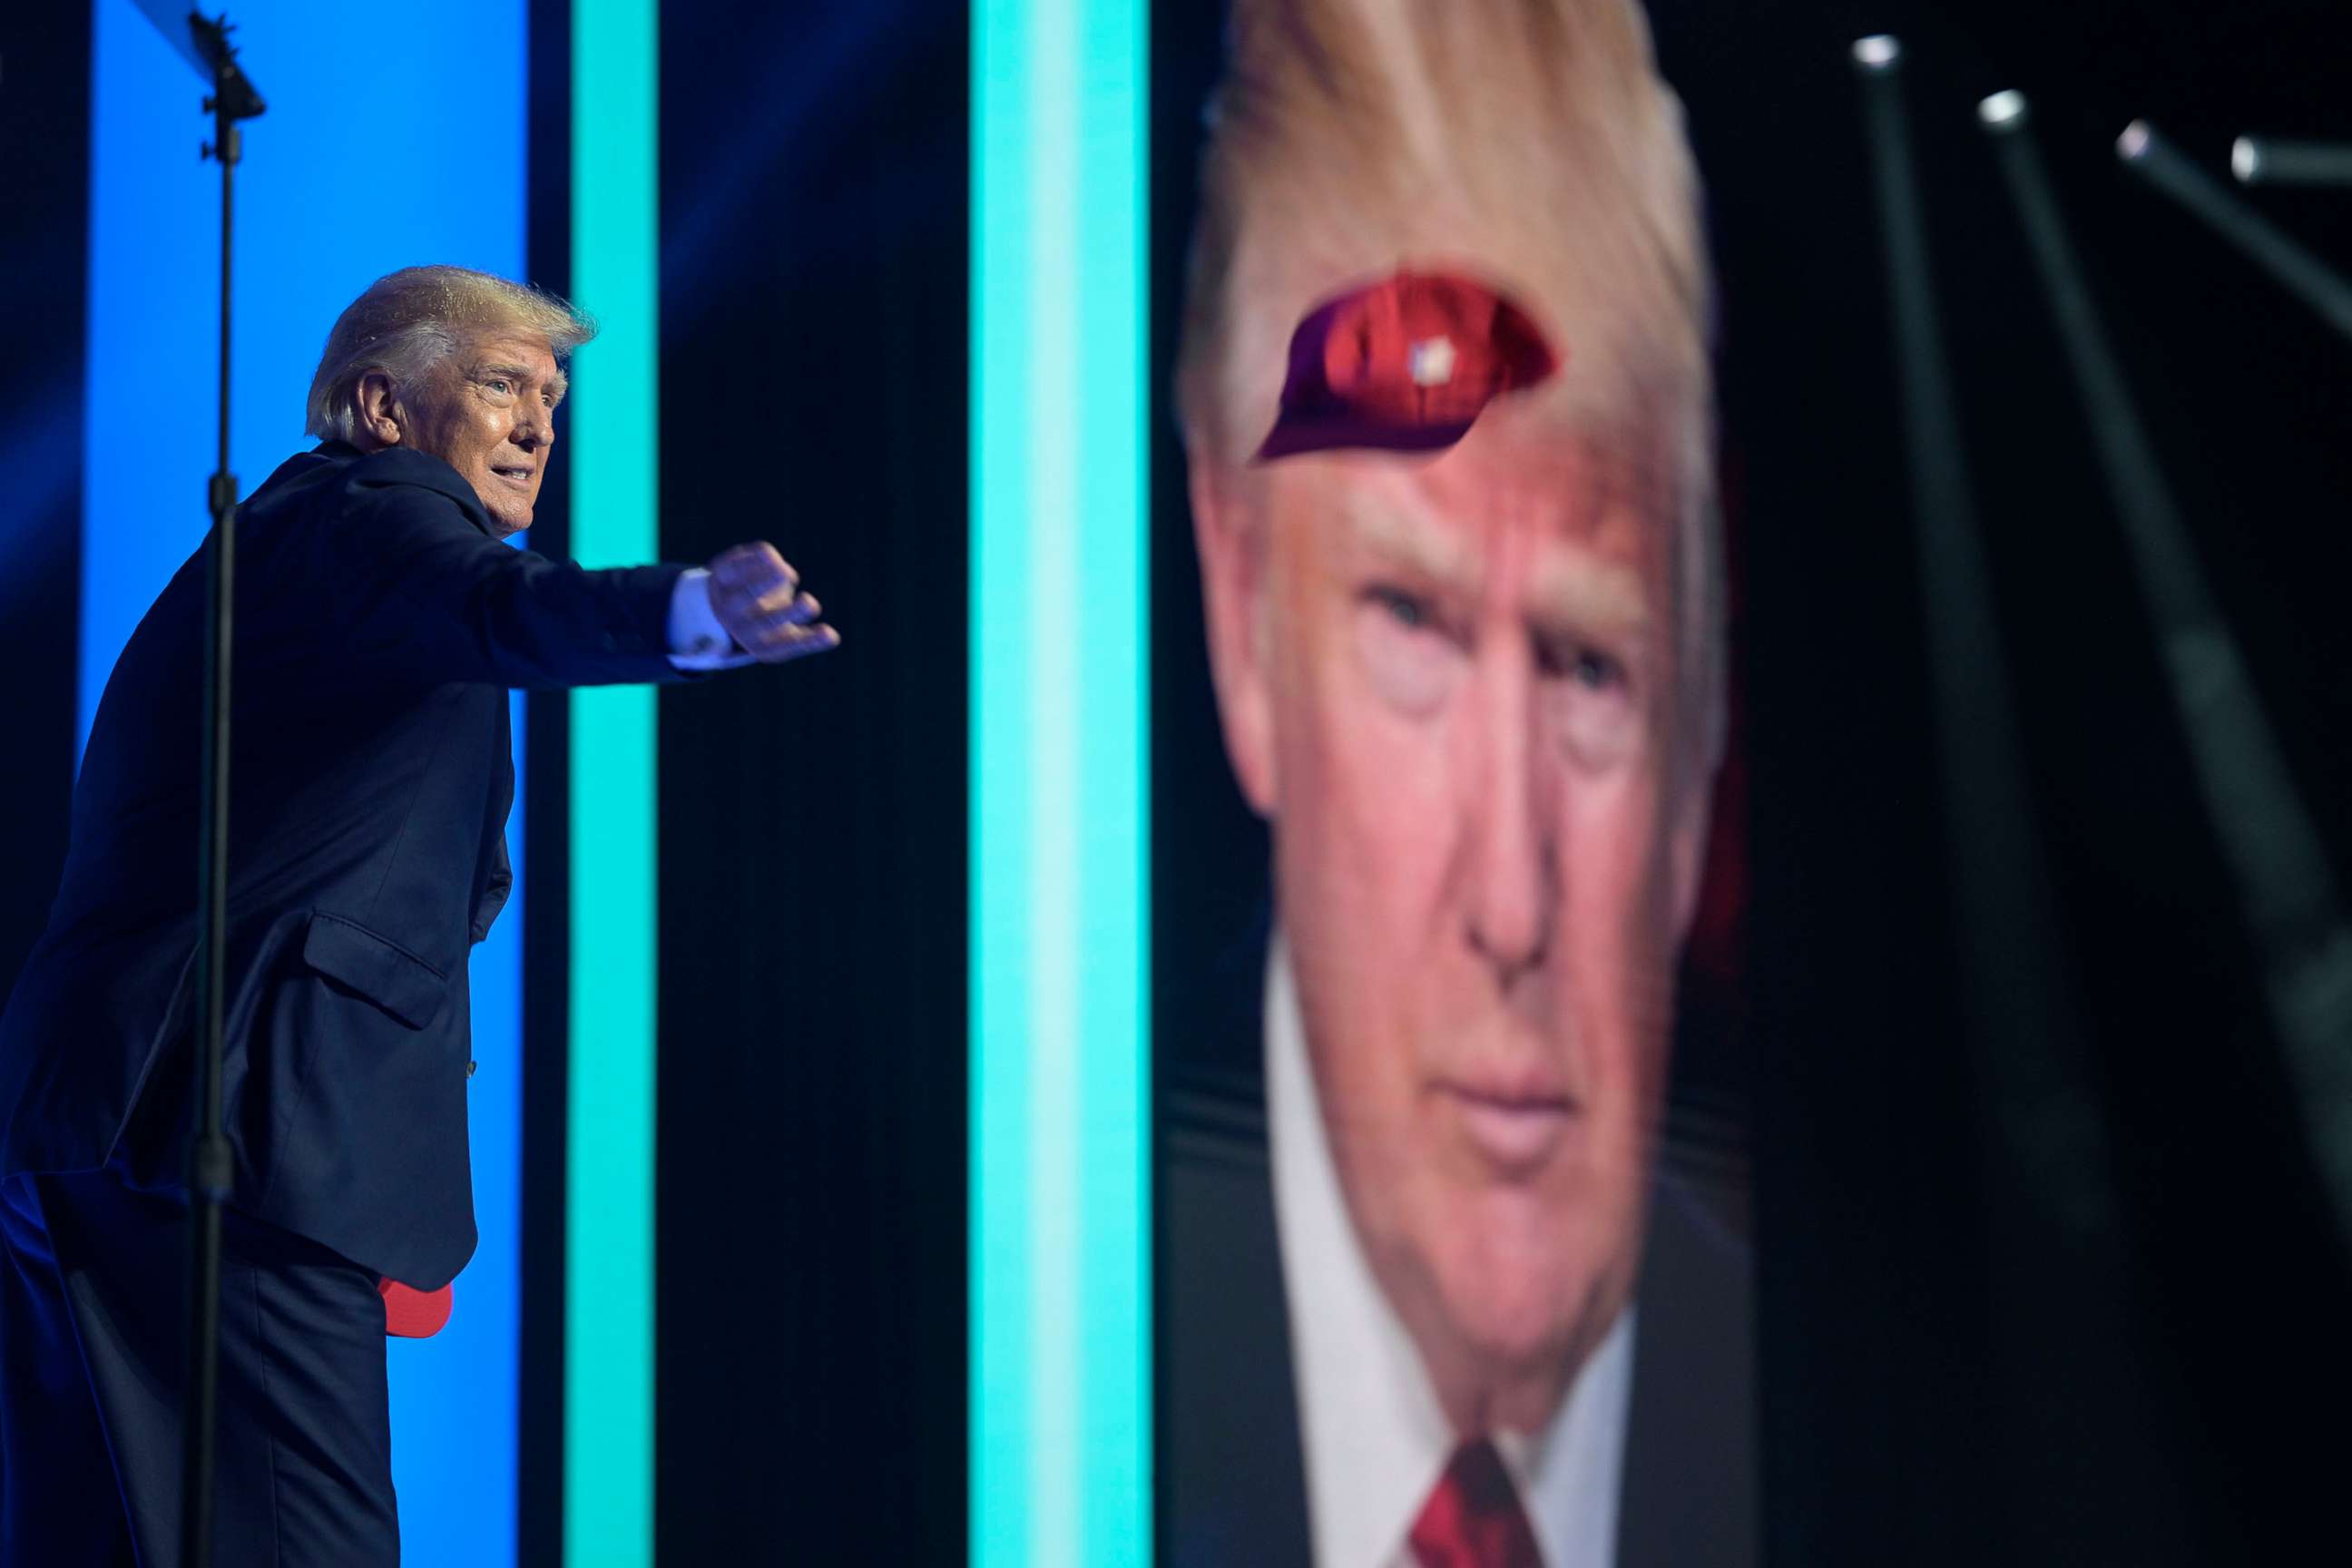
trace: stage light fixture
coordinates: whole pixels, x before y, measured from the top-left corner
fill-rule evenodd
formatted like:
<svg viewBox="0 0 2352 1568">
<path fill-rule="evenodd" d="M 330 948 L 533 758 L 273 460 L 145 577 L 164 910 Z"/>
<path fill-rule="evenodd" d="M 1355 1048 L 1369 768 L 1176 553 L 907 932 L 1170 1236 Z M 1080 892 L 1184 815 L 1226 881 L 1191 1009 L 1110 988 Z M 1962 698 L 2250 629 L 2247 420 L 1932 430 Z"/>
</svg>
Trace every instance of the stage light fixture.
<svg viewBox="0 0 2352 1568">
<path fill-rule="evenodd" d="M 2134 121 L 2117 140 L 2117 153 L 2126 168 L 2243 252 L 2291 292 L 2299 296 L 2336 331 L 2352 339 L 2352 282 L 2295 240 L 2181 152 L 2145 121 Z M 2254 143 L 2244 156 L 2233 153 L 2233 165 L 2244 180 L 2250 166 L 2258 183 L 2325 183 L 2329 178 L 2329 160 L 2341 157 L 2347 184 L 2352 184 L 2352 149 L 2339 150 L 2320 143 Z"/>
<path fill-rule="evenodd" d="M 2031 1181 L 2069 1215 L 2107 1215 L 2112 1206 L 2104 1174 L 2112 1165 L 2087 1080 L 2086 1049 L 2069 988 L 2048 858 L 2028 784 L 2015 690 L 1996 609 L 1992 574 L 1973 492 L 1958 390 L 1940 330 L 1922 178 L 1912 151 L 1900 77 L 1863 67 L 1860 94 L 1875 182 L 1916 535 L 1921 616 L 1945 804 L 1944 836 L 1966 995 L 1963 1038 L 1993 1098 L 2007 1107 L 2063 1105 L 2071 1136 L 2042 1145 Z M 2003 137 L 1996 155 L 2004 162 L 2032 151 L 2031 137 Z"/>
<path fill-rule="evenodd" d="M 1985 97 L 1978 106 L 1978 115 L 1983 125 L 1990 130 L 2004 132 L 2012 131 L 2022 124 L 2026 117 L 2027 104 L 2022 94 L 2013 89 L 2005 89 Z"/>
<path fill-rule="evenodd" d="M 1898 63 L 1902 53 L 1902 47 L 1898 39 L 1889 35 L 1873 35 L 1857 39 L 1852 46 L 1852 58 L 1864 69 L 1875 72 L 1890 70 Z"/>
<path fill-rule="evenodd" d="M 2345 1235 L 2352 1237 L 2352 1141 L 2341 1136 L 2352 1101 L 2342 1070 L 2342 1042 L 2352 1036 L 2352 927 L 2326 866 L 2326 848 L 2299 791 L 2229 620 L 2207 586 L 2187 525 L 2131 395 L 2129 378 L 2103 321 L 2031 137 L 2009 138 L 1999 155 L 2045 289 L 2137 575 L 2208 814 L 2239 894 L 2242 918 L 2262 967 L 2267 1003 L 2326 1190 Z M 2127 166 L 2243 250 L 2352 336 L 2352 288 L 2269 226 L 2142 121 L 2118 141 Z"/>
<path fill-rule="evenodd" d="M 2231 163 L 2233 173 L 2241 184 L 2306 185 L 2337 188 L 2352 187 L 2352 142 L 2327 142 L 2242 136 L 2233 142 Z"/>
</svg>

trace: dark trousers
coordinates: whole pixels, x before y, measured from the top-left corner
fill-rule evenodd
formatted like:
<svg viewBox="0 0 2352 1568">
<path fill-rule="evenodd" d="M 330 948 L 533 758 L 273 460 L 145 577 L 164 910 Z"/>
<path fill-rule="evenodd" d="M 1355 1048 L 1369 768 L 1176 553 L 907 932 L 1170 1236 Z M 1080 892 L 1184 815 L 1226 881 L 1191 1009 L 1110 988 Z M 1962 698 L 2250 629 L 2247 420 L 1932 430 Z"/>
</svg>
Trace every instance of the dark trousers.
<svg viewBox="0 0 2352 1568">
<path fill-rule="evenodd" d="M 178 1568 L 183 1402 L 186 1375 L 188 1226 L 184 1198 L 129 1188 L 112 1170 L 73 1175 L 20 1175 L 0 1183 L 0 1563 L 12 1568 Z M 230 1211 L 225 1213 L 214 1561 L 223 1568 L 365 1568 L 398 1563 L 398 1534 L 392 1477 L 383 1307 L 373 1274 L 324 1247 Z"/>
</svg>

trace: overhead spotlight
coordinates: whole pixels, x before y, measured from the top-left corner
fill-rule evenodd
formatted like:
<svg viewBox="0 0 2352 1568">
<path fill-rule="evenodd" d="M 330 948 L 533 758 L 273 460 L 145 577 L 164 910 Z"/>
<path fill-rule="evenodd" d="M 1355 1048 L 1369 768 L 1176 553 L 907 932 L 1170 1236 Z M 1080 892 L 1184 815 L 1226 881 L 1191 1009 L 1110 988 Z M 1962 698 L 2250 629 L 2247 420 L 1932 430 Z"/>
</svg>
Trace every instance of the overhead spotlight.
<svg viewBox="0 0 2352 1568">
<path fill-rule="evenodd" d="M 1979 119 L 1988 129 L 2001 132 L 2013 131 L 2023 123 L 2027 110 L 2026 100 L 2021 93 L 2012 89 L 2006 89 L 1984 98 L 1978 106 Z"/>
<path fill-rule="evenodd" d="M 1899 60 L 1903 49 L 1899 40 L 1889 35 L 1873 35 L 1857 39 L 1852 46 L 1852 54 L 1855 62 L 1865 70 L 1882 72 L 1893 68 Z"/>
<path fill-rule="evenodd" d="M 2239 182 L 2245 184 L 2352 187 L 2352 142 L 2316 142 L 2263 137 L 2241 136 L 2233 143 L 2231 164 Z"/>
<path fill-rule="evenodd" d="M 2126 161 L 2137 160 L 2147 153 L 2153 141 L 2153 131 L 2145 120 L 2135 120 L 2127 125 L 2118 137 L 2116 144 L 2118 156 Z"/>
</svg>

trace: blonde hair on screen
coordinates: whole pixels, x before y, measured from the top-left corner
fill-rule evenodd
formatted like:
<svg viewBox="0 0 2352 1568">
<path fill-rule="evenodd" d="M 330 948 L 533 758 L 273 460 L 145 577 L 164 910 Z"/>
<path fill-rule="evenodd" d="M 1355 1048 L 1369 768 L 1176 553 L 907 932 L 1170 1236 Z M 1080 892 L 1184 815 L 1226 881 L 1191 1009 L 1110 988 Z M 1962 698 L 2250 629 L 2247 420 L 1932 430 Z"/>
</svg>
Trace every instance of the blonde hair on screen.
<svg viewBox="0 0 2352 1568">
<path fill-rule="evenodd" d="M 1274 422 L 1292 330 L 1318 300 L 1403 266 L 1457 266 L 1486 277 L 1529 310 L 1567 352 L 1569 370 L 1530 395 L 1571 425 L 1639 425 L 1671 445 L 1682 515 L 1676 568 L 1685 688 L 1695 694 L 1699 748 L 1708 772 L 1721 747 L 1721 551 L 1713 479 L 1712 307 L 1696 180 L 1678 100 L 1656 73 L 1646 21 L 1631 0 L 1233 0 L 1226 74 L 1211 105 L 1176 376 L 1176 406 L 1189 447 L 1214 463 L 1241 464 Z"/>
</svg>

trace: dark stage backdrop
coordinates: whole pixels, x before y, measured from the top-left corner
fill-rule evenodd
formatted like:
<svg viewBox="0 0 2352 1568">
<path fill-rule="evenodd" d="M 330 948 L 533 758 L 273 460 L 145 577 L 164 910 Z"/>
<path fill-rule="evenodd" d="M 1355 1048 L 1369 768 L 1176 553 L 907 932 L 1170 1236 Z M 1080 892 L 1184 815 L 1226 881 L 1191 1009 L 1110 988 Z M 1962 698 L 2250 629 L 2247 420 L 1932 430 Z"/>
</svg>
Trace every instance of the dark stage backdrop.
<svg viewBox="0 0 2352 1568">
<path fill-rule="evenodd" d="M 2274 126 L 2352 135 L 2330 65 L 2352 57 L 2341 7 L 2287 3 L 2248 6 L 1836 5 L 1801 22 L 1664 7 L 1660 52 L 1685 95 L 1712 204 L 1725 300 L 1724 418 L 1743 499 L 1752 775 L 1752 989 L 1768 1519 L 1778 1562 L 2224 1561 L 2277 1559 L 2331 1519 L 2322 1458 L 2296 1412 L 2352 1394 L 2352 1294 L 2214 834 L 2193 780 L 2149 624 L 2037 277 L 1972 105 L 1995 89 L 2021 89 L 2078 246 L 2221 607 L 2240 638 L 2341 881 L 2352 847 L 2352 703 L 2341 678 L 2352 653 L 2338 592 L 2352 554 L 2339 528 L 2352 458 L 2341 432 L 2352 363 L 2303 308 L 2116 164 L 2115 133 L 2145 114 L 2215 168 L 2235 132 Z M 2051 1064 L 2054 1037 L 1978 1038 L 1962 1027 L 1954 947 L 2003 935 L 1953 928 L 1948 868 L 1954 802 L 1940 799 L 1877 221 L 1846 40 L 1881 28 L 1902 34 L 1933 255 L 2036 818 L 2059 907 L 2058 967 L 2082 1021 L 2070 1104 L 2031 1103 L 2007 1087 Z M 2262 201 L 2326 254 L 2352 264 L 2352 202 L 2302 194 Z M 2029 1158 L 2038 1128 L 2079 1114 L 2088 1182 L 2061 1187 Z"/>
<path fill-rule="evenodd" d="M 964 1554 L 966 1411 L 966 385 L 968 20 L 962 7 L 918 0 L 889 5 L 664 5 L 662 38 L 662 551 L 693 562 L 746 537 L 772 539 L 824 602 L 845 646 L 808 664 L 663 692 L 661 727 L 656 1530 L 662 1562 L 950 1563 Z"/>
<path fill-rule="evenodd" d="M 1800 16 L 1660 6 L 1661 62 L 1683 93 L 1709 191 L 1724 300 L 1722 400 L 1745 543 L 1752 888 L 1749 919 L 1767 1517 L 1775 1562 L 2271 1561 L 2327 1518 L 2323 1454 L 2296 1417 L 2305 1397 L 2336 1405 L 2352 1390 L 2346 1272 L 2128 562 L 2036 275 L 1972 106 L 1997 88 L 2025 91 L 2054 182 L 2221 605 L 2239 635 L 2341 878 L 2352 842 L 2344 533 L 2316 522 L 2341 514 L 2352 466 L 2341 432 L 2348 362 L 2302 308 L 2116 165 L 2112 139 L 2130 117 L 2148 115 L 2212 167 L 2238 131 L 2291 124 L 2316 136 L 2352 133 L 2333 82 L 2349 45 L 2340 7 L 2295 3 L 2242 6 L 1837 5 Z M 2105 1134 L 2096 1205 L 2047 1182 L 2022 1155 L 2048 1106 L 2020 1102 L 2004 1086 L 2054 1043 L 1969 1035 L 1950 954 L 1963 939 L 1948 914 L 1951 803 L 1940 797 L 1877 219 L 1847 41 L 1879 29 L 1901 34 L 1935 266 L 2048 876 L 2058 890 L 2062 971 L 2082 1019 L 2077 1105 Z M 2352 263 L 2352 203 L 2302 195 L 2263 201 L 2326 254 Z"/>
<path fill-rule="evenodd" d="M 517 1562 L 523 1568 L 559 1568 L 563 1560 L 569 1036 L 570 864 L 569 697 L 551 692 L 525 699 L 524 852 L 529 916 L 524 926 L 523 1084 L 520 1293 L 518 1354 Z M 531 0 L 528 19 L 530 96 L 527 132 L 540 175 L 530 189 L 525 238 L 530 281 L 569 299 L 572 289 L 572 7 L 567 0 Z M 551 464 L 534 515 L 530 547 L 559 560 L 571 556 L 571 463 Z"/>
<path fill-rule="evenodd" d="M 0 1005 L 44 923 L 64 858 L 74 763 L 83 442 L 83 339 L 89 165 L 90 34 L 83 7 L 26 5 L 0 16 L 0 153 L 9 169 L 0 211 L 0 296 L 11 303 L 0 315 L 0 730 L 8 752 L 0 773 Z M 133 461 L 137 437 L 126 431 L 121 456 Z"/>
<path fill-rule="evenodd" d="M 967 16 L 935 0 L 866 6 L 668 5 L 661 8 L 661 554 L 691 563 L 747 538 L 775 542 L 824 601 L 845 647 L 810 664 L 664 690 L 659 699 L 660 968 L 657 1026 L 655 1549 L 660 1561 L 958 1562 L 966 1538 L 965 531 Z M 568 702 L 559 694 L 530 702 L 529 1037 L 522 1563 L 562 1563 L 563 1300 Z M 533 145 L 567 148 L 572 122 L 568 4 L 533 4 Z M 539 156 L 530 232 L 533 279 L 562 292 L 571 285 L 569 160 Z M 538 549 L 567 551 L 568 470 L 557 464 L 533 533 Z"/>
</svg>

